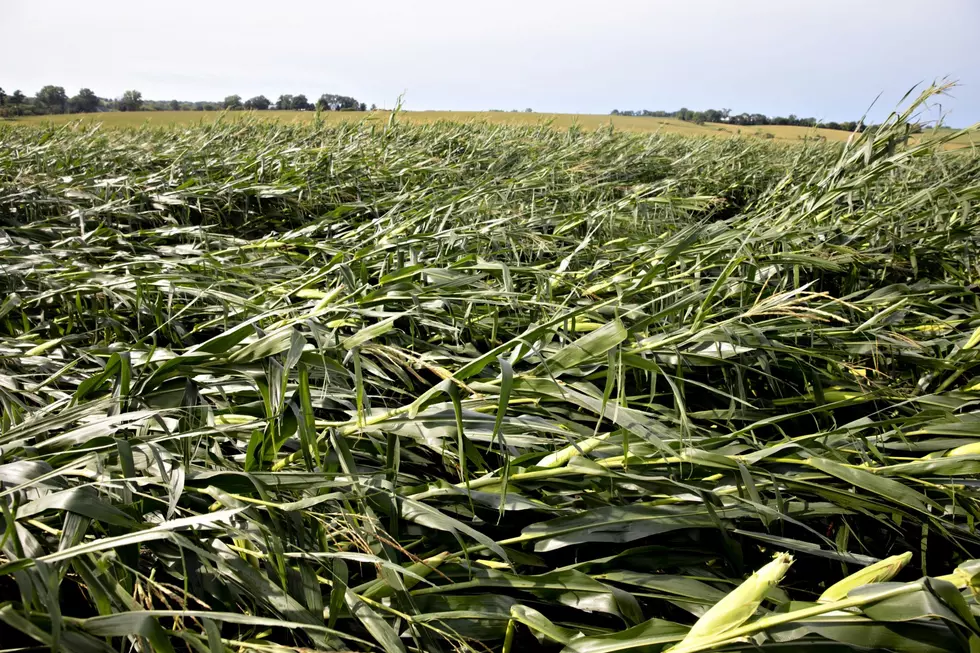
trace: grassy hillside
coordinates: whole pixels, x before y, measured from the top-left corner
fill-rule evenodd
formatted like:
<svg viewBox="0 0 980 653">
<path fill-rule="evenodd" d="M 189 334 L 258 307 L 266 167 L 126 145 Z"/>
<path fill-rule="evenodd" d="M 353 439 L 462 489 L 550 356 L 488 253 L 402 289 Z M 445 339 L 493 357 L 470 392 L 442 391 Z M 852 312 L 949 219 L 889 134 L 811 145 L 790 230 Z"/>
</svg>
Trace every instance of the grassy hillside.
<svg viewBox="0 0 980 653">
<path fill-rule="evenodd" d="M 0 630 L 4 648 L 85 651 L 425 651 L 561 651 L 571 653 L 738 651 L 975 651 L 980 645 L 980 533 L 980 412 L 980 156 L 945 151 L 943 139 L 901 147 L 907 114 L 850 145 L 454 123 L 309 124 L 228 119 L 170 131 L 0 125 Z"/>
</svg>

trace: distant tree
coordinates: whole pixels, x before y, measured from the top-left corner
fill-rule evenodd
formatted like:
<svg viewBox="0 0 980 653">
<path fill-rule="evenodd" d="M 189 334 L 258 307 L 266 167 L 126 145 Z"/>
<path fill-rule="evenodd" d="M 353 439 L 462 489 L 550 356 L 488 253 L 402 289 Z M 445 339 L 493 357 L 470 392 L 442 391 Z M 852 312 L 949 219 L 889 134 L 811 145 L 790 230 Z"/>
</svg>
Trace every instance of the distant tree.
<svg viewBox="0 0 980 653">
<path fill-rule="evenodd" d="M 320 110 L 347 111 L 365 110 L 363 103 L 359 103 L 356 99 L 352 97 L 326 93 L 321 95 L 317 101 L 316 105 Z"/>
<path fill-rule="evenodd" d="M 366 104 L 362 102 L 359 105 L 358 110 L 362 112 L 365 112 L 366 110 Z"/>
<path fill-rule="evenodd" d="M 63 87 L 50 85 L 46 85 L 35 95 L 35 101 L 39 108 L 45 113 L 66 113 L 68 110 L 68 98 Z"/>
<path fill-rule="evenodd" d="M 0 107 L 2 107 L 6 105 L 6 99 L 7 97 L 5 92 L 3 88 L 1 86 L 0 89 Z"/>
<path fill-rule="evenodd" d="M 236 94 L 225 97 L 223 104 L 224 109 L 241 109 L 242 105 L 241 96 Z"/>
<path fill-rule="evenodd" d="M 271 102 L 264 95 L 261 95 L 248 99 L 244 104 L 245 109 L 263 110 L 268 110 L 271 104 Z"/>
<path fill-rule="evenodd" d="M 717 110 L 713 109 L 710 109 L 703 112 L 703 118 L 704 122 L 709 122 L 714 123 L 721 122 L 723 116 L 722 111 Z"/>
<path fill-rule="evenodd" d="M 93 91 L 87 88 L 81 88 L 77 95 L 68 100 L 70 113 L 93 113 L 99 110 L 100 101 Z"/>
<path fill-rule="evenodd" d="M 279 96 L 278 100 L 275 104 L 275 108 L 278 110 L 289 110 L 293 109 L 293 96 L 288 94 L 284 94 Z"/>
<path fill-rule="evenodd" d="M 308 101 L 304 94 L 299 94 L 294 96 L 292 100 L 292 109 L 297 110 L 308 110 L 312 108 L 312 105 Z"/>
<path fill-rule="evenodd" d="M 22 115 L 24 112 L 24 106 L 27 101 L 27 99 L 24 93 L 18 89 L 13 92 L 7 99 L 7 104 L 9 108 L 6 111 L 15 115 Z"/>
<path fill-rule="evenodd" d="M 377 109 L 376 103 L 375 105 L 373 102 L 370 108 L 370 111 L 376 111 Z"/>
<path fill-rule="evenodd" d="M 534 111 L 530 108 L 527 108 L 523 111 L 527 113 L 531 113 Z"/>
<path fill-rule="evenodd" d="M 169 106 L 170 110 L 175 111 L 180 111 L 182 108 L 181 103 L 177 100 L 175 99 L 170 101 Z"/>
<path fill-rule="evenodd" d="M 143 103 L 142 95 L 140 91 L 136 90 L 126 90 L 118 102 L 118 109 L 121 111 L 137 111 L 141 110 Z"/>
</svg>

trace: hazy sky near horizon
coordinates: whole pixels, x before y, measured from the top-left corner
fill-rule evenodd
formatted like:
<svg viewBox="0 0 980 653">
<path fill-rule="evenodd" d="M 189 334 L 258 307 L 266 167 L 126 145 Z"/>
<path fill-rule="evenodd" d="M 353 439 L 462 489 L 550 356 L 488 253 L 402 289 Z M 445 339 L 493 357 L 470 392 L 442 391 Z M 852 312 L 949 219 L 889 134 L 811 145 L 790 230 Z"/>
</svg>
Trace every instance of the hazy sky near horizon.
<svg viewBox="0 0 980 653">
<path fill-rule="evenodd" d="M 33 95 L 43 84 L 63 85 L 70 95 L 87 86 L 103 97 L 119 97 L 125 89 L 138 88 L 146 99 L 218 100 L 233 93 L 243 96 L 305 93 L 311 101 L 326 91 L 391 108 L 403 92 L 407 109 L 485 110 L 530 108 L 546 112 L 607 113 L 613 109 L 731 108 L 735 112 L 811 116 L 830 121 L 859 118 L 880 93 L 872 118 L 889 112 L 912 85 L 949 76 L 963 84 L 941 102 L 951 125 L 963 126 L 980 121 L 980 0 L 935 0 L 927 4 L 910 0 L 703 0 L 698 2 L 622 0 L 610 3 L 544 0 L 439 0 L 344 2 L 321 0 L 171 0 L 166 3 L 125 0 L 0 0 L 0 87 Z"/>
</svg>

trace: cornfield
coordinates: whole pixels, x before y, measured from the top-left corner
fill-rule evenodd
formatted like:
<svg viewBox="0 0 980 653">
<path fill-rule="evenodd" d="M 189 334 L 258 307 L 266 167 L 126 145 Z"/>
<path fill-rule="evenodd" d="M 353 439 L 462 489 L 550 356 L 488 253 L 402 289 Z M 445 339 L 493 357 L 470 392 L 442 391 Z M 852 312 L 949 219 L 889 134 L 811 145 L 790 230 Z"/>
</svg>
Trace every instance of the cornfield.
<svg viewBox="0 0 980 653">
<path fill-rule="evenodd" d="M 882 125 L 839 145 L 452 123 L 279 124 L 243 119 L 180 128 L 103 131 L 93 124 L 0 127 L 0 551 L 0 640 L 5 649 L 83 651 L 563 651 L 567 653 L 738 651 L 980 651 L 980 484 L 980 154 L 943 149 L 960 131 L 922 142 L 907 139 L 916 113 L 937 89 L 932 87 Z"/>
</svg>

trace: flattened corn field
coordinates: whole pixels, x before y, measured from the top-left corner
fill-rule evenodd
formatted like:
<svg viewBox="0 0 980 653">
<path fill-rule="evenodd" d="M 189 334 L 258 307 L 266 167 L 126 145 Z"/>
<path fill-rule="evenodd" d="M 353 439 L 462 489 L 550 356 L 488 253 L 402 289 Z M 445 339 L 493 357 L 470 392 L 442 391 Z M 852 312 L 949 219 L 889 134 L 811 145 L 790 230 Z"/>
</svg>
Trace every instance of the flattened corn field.
<svg viewBox="0 0 980 653">
<path fill-rule="evenodd" d="M 4 649 L 83 651 L 566 651 L 976 651 L 980 645 L 980 533 L 980 154 L 943 148 L 955 131 L 924 144 L 904 141 L 913 106 L 844 145 L 449 123 L 278 124 L 245 119 L 179 128 L 104 131 L 93 125 L 0 127 L 0 641 Z"/>
</svg>

